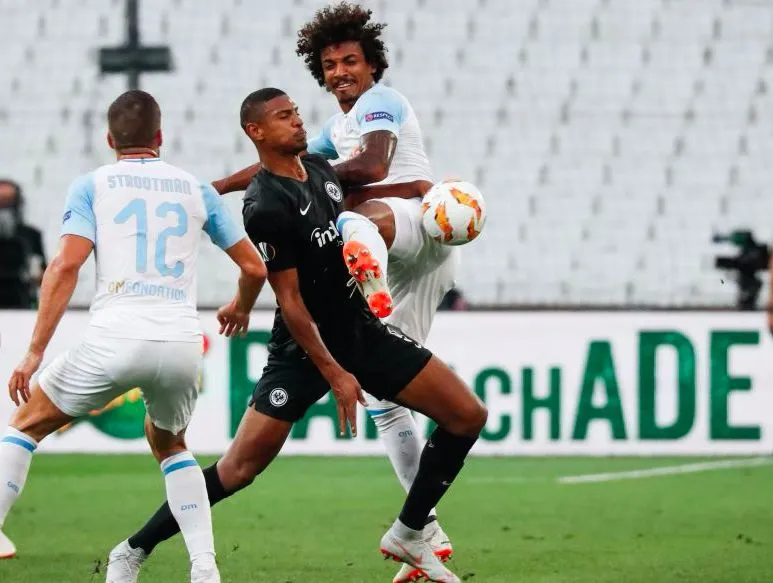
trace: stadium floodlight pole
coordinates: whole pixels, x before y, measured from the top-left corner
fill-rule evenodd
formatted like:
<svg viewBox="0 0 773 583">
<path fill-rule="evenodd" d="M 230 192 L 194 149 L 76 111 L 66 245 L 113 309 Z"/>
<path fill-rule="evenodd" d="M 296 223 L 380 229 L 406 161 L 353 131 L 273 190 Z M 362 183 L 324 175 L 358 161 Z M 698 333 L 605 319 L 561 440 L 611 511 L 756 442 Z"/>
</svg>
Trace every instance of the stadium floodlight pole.
<svg viewBox="0 0 773 583">
<path fill-rule="evenodd" d="M 126 5 L 126 14 L 125 18 L 127 33 L 127 46 L 136 50 L 141 46 L 139 32 L 139 23 L 138 0 L 127 0 Z M 137 67 L 131 67 L 128 71 L 128 90 L 140 89 L 139 82 L 139 72 Z"/>
<path fill-rule="evenodd" d="M 101 48 L 99 52 L 100 73 L 112 73 L 127 74 L 128 84 L 128 89 L 140 89 L 140 74 L 151 72 L 171 72 L 173 68 L 171 49 L 167 46 L 145 46 L 141 44 L 139 29 L 139 0 L 126 0 L 125 20 L 126 24 L 126 41 L 122 46 Z"/>
</svg>

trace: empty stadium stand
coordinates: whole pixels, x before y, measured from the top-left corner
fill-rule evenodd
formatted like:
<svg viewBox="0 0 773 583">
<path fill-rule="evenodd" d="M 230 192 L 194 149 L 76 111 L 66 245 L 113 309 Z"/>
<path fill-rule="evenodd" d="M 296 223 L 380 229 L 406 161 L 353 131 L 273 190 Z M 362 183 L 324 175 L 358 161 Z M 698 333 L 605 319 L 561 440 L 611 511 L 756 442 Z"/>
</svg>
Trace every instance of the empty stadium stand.
<svg viewBox="0 0 773 583">
<path fill-rule="evenodd" d="M 480 240 L 466 248 L 459 285 L 472 303 L 518 305 L 731 306 L 736 292 L 712 266 L 715 253 L 729 249 L 710 243 L 712 233 L 745 226 L 767 241 L 773 239 L 773 14 L 771 0 L 376 0 L 367 3 L 386 22 L 391 64 L 384 80 L 408 96 L 421 119 L 436 178 L 464 175 L 478 184 L 488 199 L 489 222 Z M 124 76 L 100 76 L 95 58 L 98 47 L 121 44 L 125 35 L 122 0 L 0 0 L 0 174 L 12 176 L 28 188 L 28 220 L 44 228 L 49 252 L 55 247 L 66 186 L 75 175 L 112 159 L 104 141 L 106 105 L 127 85 Z M 166 141 L 163 156 L 209 180 L 254 161 L 254 151 L 238 125 L 238 105 L 246 94 L 264 84 L 282 87 L 296 99 L 310 129 L 318 129 L 337 105 L 311 78 L 294 52 L 295 31 L 323 2 L 316 0 L 263 1 L 249 0 L 146 0 L 141 7 L 142 42 L 171 45 L 176 67 L 174 74 L 142 76 L 142 86 L 161 101 Z M 199 285 L 200 304 L 213 305 L 231 298 L 234 274 L 226 258 L 208 245 Z M 75 302 L 87 305 L 93 286 L 93 266 L 80 281 Z M 241 204 L 238 194 L 228 201 L 235 213 Z"/>
</svg>

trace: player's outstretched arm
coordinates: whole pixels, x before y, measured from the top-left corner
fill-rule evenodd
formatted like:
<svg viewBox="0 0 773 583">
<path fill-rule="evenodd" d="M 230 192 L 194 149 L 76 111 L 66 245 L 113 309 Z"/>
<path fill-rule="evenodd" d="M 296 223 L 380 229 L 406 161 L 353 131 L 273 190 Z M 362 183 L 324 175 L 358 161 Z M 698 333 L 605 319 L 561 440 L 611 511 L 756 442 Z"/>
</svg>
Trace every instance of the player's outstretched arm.
<svg viewBox="0 0 773 583">
<path fill-rule="evenodd" d="M 237 294 L 230 303 L 218 310 L 217 316 L 221 326 L 220 333 L 230 337 L 247 332 L 249 324 L 250 314 L 267 278 L 267 269 L 250 240 L 246 237 L 225 250 L 232 260 L 240 269 Z"/>
<path fill-rule="evenodd" d="M 350 159 L 335 166 L 336 173 L 341 183 L 345 186 L 361 186 L 381 181 L 387 177 L 397 143 L 397 137 L 393 132 L 386 130 L 378 130 L 365 134 L 361 139 L 361 144 L 359 153 Z"/>
<path fill-rule="evenodd" d="M 11 396 L 15 403 L 19 404 L 19 393 L 25 402 L 29 399 L 29 380 L 40 365 L 44 353 L 68 304 L 76 286 L 80 268 L 85 263 L 93 248 L 93 241 L 77 235 L 64 235 L 60 240 L 59 248 L 56 255 L 44 273 L 40 295 L 39 307 L 31 340 L 27 353 L 19 366 L 15 369 L 9 385 Z"/>
<path fill-rule="evenodd" d="M 351 427 L 353 436 L 357 434 L 356 415 L 357 400 L 365 406 L 365 401 L 359 382 L 338 363 L 326 347 L 300 293 L 297 270 L 293 268 L 269 273 L 269 281 L 275 293 L 285 324 L 298 345 L 303 349 L 330 385 L 337 404 L 339 421 L 339 430 L 341 435 L 345 434 L 347 420 Z"/>
<path fill-rule="evenodd" d="M 223 195 L 232 192 L 246 190 L 250 182 L 259 171 L 261 167 L 259 163 L 255 163 L 229 176 L 212 182 L 212 185 L 219 194 Z"/>
</svg>

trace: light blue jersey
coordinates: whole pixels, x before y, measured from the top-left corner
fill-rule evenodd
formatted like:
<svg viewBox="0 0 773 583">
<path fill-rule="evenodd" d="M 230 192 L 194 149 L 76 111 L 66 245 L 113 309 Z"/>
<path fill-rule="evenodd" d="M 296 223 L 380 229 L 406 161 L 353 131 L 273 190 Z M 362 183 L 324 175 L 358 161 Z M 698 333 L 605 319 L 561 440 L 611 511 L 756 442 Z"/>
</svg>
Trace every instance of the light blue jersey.
<svg viewBox="0 0 773 583">
<path fill-rule="evenodd" d="M 360 96 L 352 109 L 347 113 L 339 112 L 328 120 L 320 134 L 309 142 L 308 149 L 309 153 L 320 154 L 331 160 L 345 161 L 356 155 L 360 148 L 362 136 L 374 131 L 384 130 L 393 133 L 398 139 L 396 148 L 387 178 L 380 183 L 387 184 L 421 180 L 433 181 L 430 164 L 424 149 L 421 130 L 416 116 L 408 100 L 396 90 L 377 83 Z"/>
<path fill-rule="evenodd" d="M 95 246 L 97 289 L 91 308 L 92 316 L 91 326 L 100 329 L 101 334 L 113 337 L 150 340 L 199 341 L 201 332 L 196 306 L 197 259 L 202 229 L 221 249 L 228 249 L 246 236 L 243 227 L 232 219 L 219 196 L 210 185 L 201 183 L 190 174 L 157 158 L 123 159 L 104 166 L 75 180 L 70 186 L 63 218 L 62 234 L 77 235 L 91 240 Z"/>
</svg>

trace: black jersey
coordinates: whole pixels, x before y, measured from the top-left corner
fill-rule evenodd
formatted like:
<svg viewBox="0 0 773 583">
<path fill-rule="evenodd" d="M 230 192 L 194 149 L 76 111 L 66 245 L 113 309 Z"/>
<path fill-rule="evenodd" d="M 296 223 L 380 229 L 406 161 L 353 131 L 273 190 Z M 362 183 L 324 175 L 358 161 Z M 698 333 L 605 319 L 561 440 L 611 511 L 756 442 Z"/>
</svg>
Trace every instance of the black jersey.
<svg viewBox="0 0 773 583">
<path fill-rule="evenodd" d="M 373 315 L 346 267 L 342 253 L 343 241 L 336 227 L 336 219 L 343 209 L 343 191 L 332 167 L 323 157 L 308 154 L 301 159 L 308 175 L 307 181 L 303 182 L 261 170 L 249 185 L 244 200 L 243 215 L 246 231 L 257 247 L 270 273 L 296 267 L 298 274 L 300 293 L 307 308 L 318 327 L 323 341 L 336 359 L 347 359 L 362 336 L 364 327 L 381 325 L 380 321 Z M 293 358 L 305 355 L 291 336 L 282 318 L 281 311 L 277 309 L 268 350 L 271 357 Z"/>
</svg>

